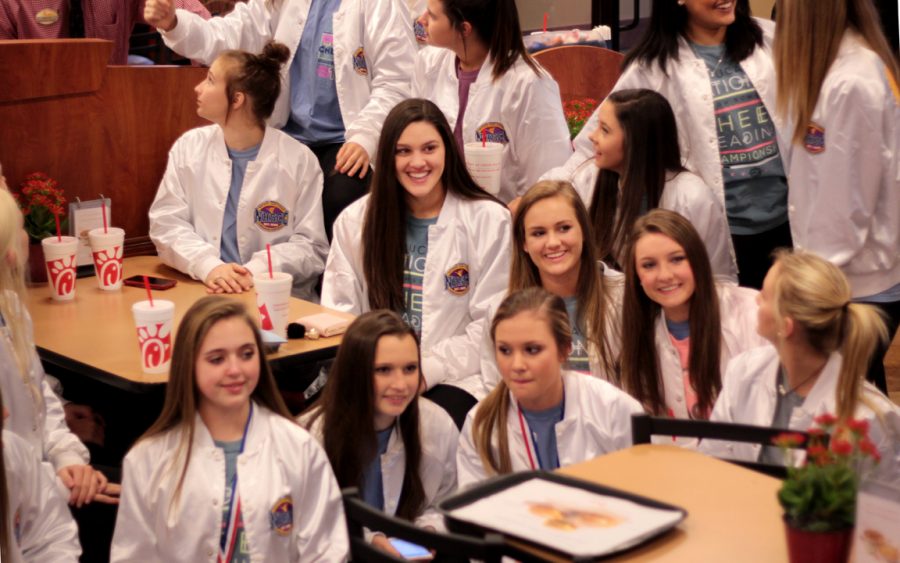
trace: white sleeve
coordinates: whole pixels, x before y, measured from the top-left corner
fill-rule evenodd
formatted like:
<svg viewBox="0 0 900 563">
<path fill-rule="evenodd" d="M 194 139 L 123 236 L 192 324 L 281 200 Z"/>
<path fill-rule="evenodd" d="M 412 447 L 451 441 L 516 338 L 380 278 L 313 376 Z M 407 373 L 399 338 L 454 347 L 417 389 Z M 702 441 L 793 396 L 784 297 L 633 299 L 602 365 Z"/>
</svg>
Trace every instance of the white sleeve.
<svg viewBox="0 0 900 563">
<path fill-rule="evenodd" d="M 740 402 L 741 397 L 735 397 L 735 388 L 738 383 L 738 379 L 747 369 L 741 355 L 733 359 L 728 365 L 722 379 L 722 388 L 717 398 L 712 412 L 709 419 L 712 422 L 722 422 L 729 423 L 742 422 L 735 419 L 735 398 Z M 735 459 L 734 443 L 727 441 L 706 439 L 699 442 L 698 451 L 707 455 L 720 458 Z"/>
<path fill-rule="evenodd" d="M 495 311 L 492 308 L 488 313 L 483 320 L 482 336 L 480 350 L 480 372 L 482 385 L 486 394 L 490 393 L 502 379 L 496 362 L 496 358 L 493 341 L 490 332 L 490 328 Z"/>
<path fill-rule="evenodd" d="M 52 465 L 55 471 L 71 465 L 85 465 L 90 463 L 89 451 L 81 441 L 69 428 L 65 420 L 65 413 L 59 397 L 54 393 L 41 373 L 41 390 L 45 407 L 44 434 L 44 445 L 46 458 Z M 39 360 L 35 357 L 35 369 L 42 370 Z"/>
<path fill-rule="evenodd" d="M 150 468 L 151 460 L 143 459 L 134 460 L 133 451 L 125 457 L 123 462 L 120 500 L 111 548 L 111 561 L 115 563 L 122 562 L 137 562 L 152 559 L 151 554 L 157 553 L 156 534 L 150 519 L 154 512 L 144 494 L 152 494 L 148 487 L 148 477 L 146 473 Z"/>
<path fill-rule="evenodd" d="M 420 527 L 430 526 L 439 531 L 445 531 L 443 515 L 437 510 L 437 505 L 440 501 L 454 493 L 457 488 L 457 480 L 456 465 L 459 433 L 452 419 L 448 415 L 441 417 L 443 428 L 433 436 L 422 435 L 422 440 L 429 440 L 439 439 L 441 443 L 437 449 L 443 455 L 441 481 L 436 495 L 425 509 L 423 514 L 416 519 L 416 525 Z"/>
<path fill-rule="evenodd" d="M 184 9 L 176 10 L 177 22 L 175 27 L 167 32 L 159 30 L 167 46 L 180 55 L 210 65 L 221 52 L 228 49 L 239 49 L 254 53 L 261 52 L 267 41 L 272 37 L 274 28 L 273 15 L 266 6 L 266 0 L 250 0 L 236 3 L 233 11 L 223 17 L 214 17 L 207 20 Z"/>
<path fill-rule="evenodd" d="M 474 415 L 480 404 L 472 408 L 468 414 L 459 438 L 456 461 L 456 471 L 459 489 L 463 490 L 487 479 L 487 475 L 474 442 L 472 434 Z"/>
<path fill-rule="evenodd" d="M 205 155 L 185 155 L 185 140 L 182 136 L 170 150 L 167 166 L 155 198 L 148 213 L 149 225 L 149 235 L 157 250 L 159 257 L 165 264 L 189 275 L 203 283 L 212 269 L 224 263 L 220 258 L 218 249 L 200 236 L 191 221 L 192 213 L 188 199 L 187 190 L 198 188 L 186 184 L 179 172 L 186 158 L 204 158 Z"/>
<path fill-rule="evenodd" d="M 296 560 L 307 562 L 346 562 L 349 552 L 349 543 L 347 527 L 344 515 L 341 493 L 326 454 L 316 441 L 310 437 L 303 446 L 306 451 L 305 478 L 302 479 L 302 488 L 296 498 L 293 511 Z"/>
<path fill-rule="evenodd" d="M 333 226 L 333 239 L 326 263 L 322 287 L 321 306 L 358 315 L 368 310 L 369 306 L 363 289 L 365 282 L 361 268 L 362 221 L 354 221 L 347 212 L 353 208 L 347 208 L 338 217 Z"/>
</svg>

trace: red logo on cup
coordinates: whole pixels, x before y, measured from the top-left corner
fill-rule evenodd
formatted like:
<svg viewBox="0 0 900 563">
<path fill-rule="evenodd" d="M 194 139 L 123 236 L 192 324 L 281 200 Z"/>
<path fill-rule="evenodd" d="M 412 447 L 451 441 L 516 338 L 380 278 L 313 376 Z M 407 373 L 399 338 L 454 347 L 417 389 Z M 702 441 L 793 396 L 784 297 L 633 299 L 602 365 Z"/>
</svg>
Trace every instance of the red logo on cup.
<svg viewBox="0 0 900 563">
<path fill-rule="evenodd" d="M 47 262 L 47 267 L 51 284 L 57 295 L 62 296 L 72 293 L 75 289 L 75 281 L 76 277 L 75 268 L 76 255 L 71 257 L 55 259 Z"/>
<path fill-rule="evenodd" d="M 97 275 L 104 286 L 113 286 L 121 279 L 123 270 L 122 267 L 122 247 L 116 246 L 111 249 L 103 250 L 99 252 L 94 252 L 93 255 Z"/>
<path fill-rule="evenodd" d="M 156 368 L 161 366 L 170 360 L 171 356 L 171 333 L 167 330 L 163 335 L 163 328 L 166 323 L 155 323 L 152 325 L 138 327 L 137 332 L 142 359 L 145 367 L 149 369 Z"/>
<path fill-rule="evenodd" d="M 273 330 L 274 326 L 267 308 L 266 303 L 259 306 L 261 328 L 264 330 Z"/>
</svg>

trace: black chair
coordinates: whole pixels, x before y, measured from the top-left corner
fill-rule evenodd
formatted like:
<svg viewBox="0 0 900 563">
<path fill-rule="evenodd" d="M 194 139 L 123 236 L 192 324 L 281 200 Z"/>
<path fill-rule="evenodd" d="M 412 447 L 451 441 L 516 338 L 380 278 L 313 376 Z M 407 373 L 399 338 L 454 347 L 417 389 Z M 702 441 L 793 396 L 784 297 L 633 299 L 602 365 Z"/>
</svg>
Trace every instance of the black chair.
<svg viewBox="0 0 900 563">
<path fill-rule="evenodd" d="M 342 491 L 343 503 L 350 537 L 351 559 L 358 562 L 391 563 L 404 561 L 386 553 L 368 543 L 363 536 L 363 527 L 379 531 L 390 537 L 396 537 L 425 547 L 435 552 L 435 561 L 465 561 L 475 559 L 487 562 L 501 562 L 504 546 L 502 536 L 498 534 L 488 534 L 482 539 L 454 534 L 434 532 L 415 527 L 412 523 L 389 515 L 366 504 L 360 497 L 357 488 L 347 488 Z"/>
<path fill-rule="evenodd" d="M 730 423 L 660 417 L 654 417 L 644 414 L 633 414 L 632 419 L 632 439 L 634 444 L 650 444 L 652 435 L 658 435 L 720 440 L 760 444 L 764 446 L 773 445 L 773 439 L 783 433 L 792 433 L 804 436 L 803 444 L 797 447 L 805 450 L 809 442 L 809 434 L 795 430 Z M 724 460 L 781 479 L 786 478 L 786 467 L 749 461 L 727 460 Z M 827 448 L 828 438 L 826 434 L 820 443 Z"/>
</svg>

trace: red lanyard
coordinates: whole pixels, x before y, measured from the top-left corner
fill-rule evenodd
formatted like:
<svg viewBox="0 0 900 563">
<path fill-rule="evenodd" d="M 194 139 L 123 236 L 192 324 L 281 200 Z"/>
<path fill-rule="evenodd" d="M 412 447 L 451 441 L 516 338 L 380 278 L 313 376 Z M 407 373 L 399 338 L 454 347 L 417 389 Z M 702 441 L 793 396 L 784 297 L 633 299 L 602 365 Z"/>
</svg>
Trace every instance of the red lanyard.
<svg viewBox="0 0 900 563">
<path fill-rule="evenodd" d="M 520 428 L 523 439 L 531 468 L 533 470 L 537 469 L 535 465 L 534 459 L 532 455 L 531 448 L 529 445 L 529 440 L 527 434 L 525 430 L 525 425 L 524 418 L 520 409 L 517 404 L 517 411 L 520 424 Z"/>
</svg>

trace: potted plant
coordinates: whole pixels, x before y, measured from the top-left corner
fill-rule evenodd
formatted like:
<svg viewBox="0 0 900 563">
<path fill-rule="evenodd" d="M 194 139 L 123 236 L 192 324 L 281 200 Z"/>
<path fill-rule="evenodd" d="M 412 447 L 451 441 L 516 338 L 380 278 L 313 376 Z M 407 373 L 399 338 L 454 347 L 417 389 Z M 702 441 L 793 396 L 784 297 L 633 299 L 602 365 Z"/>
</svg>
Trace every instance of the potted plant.
<svg viewBox="0 0 900 563">
<path fill-rule="evenodd" d="M 564 102 L 564 113 L 570 133 L 570 138 L 574 139 L 582 129 L 599 104 L 597 100 L 590 98 L 578 98 Z"/>
<path fill-rule="evenodd" d="M 787 475 L 778 494 L 779 501 L 784 510 L 789 556 L 792 563 L 813 563 L 846 562 L 848 558 L 855 519 L 856 497 L 862 471 L 880 461 L 880 455 L 868 435 L 868 422 L 864 420 L 839 421 L 832 414 L 825 414 L 814 419 L 818 427 L 810 430 L 805 462 L 799 467 L 787 462 Z M 803 434 L 786 433 L 776 438 L 775 443 L 785 452 L 786 460 L 790 460 L 788 449 L 803 445 Z M 824 438 L 831 436 L 826 448 Z"/>
<path fill-rule="evenodd" d="M 65 229 L 66 200 L 63 190 L 59 188 L 57 182 L 42 172 L 36 172 L 27 176 L 20 186 L 19 191 L 12 193 L 24 215 L 24 228 L 29 238 L 29 282 L 34 283 L 42 283 L 46 281 L 46 273 L 41 246 L 41 239 L 57 234 L 57 217 L 60 221 L 59 228 Z"/>
</svg>

